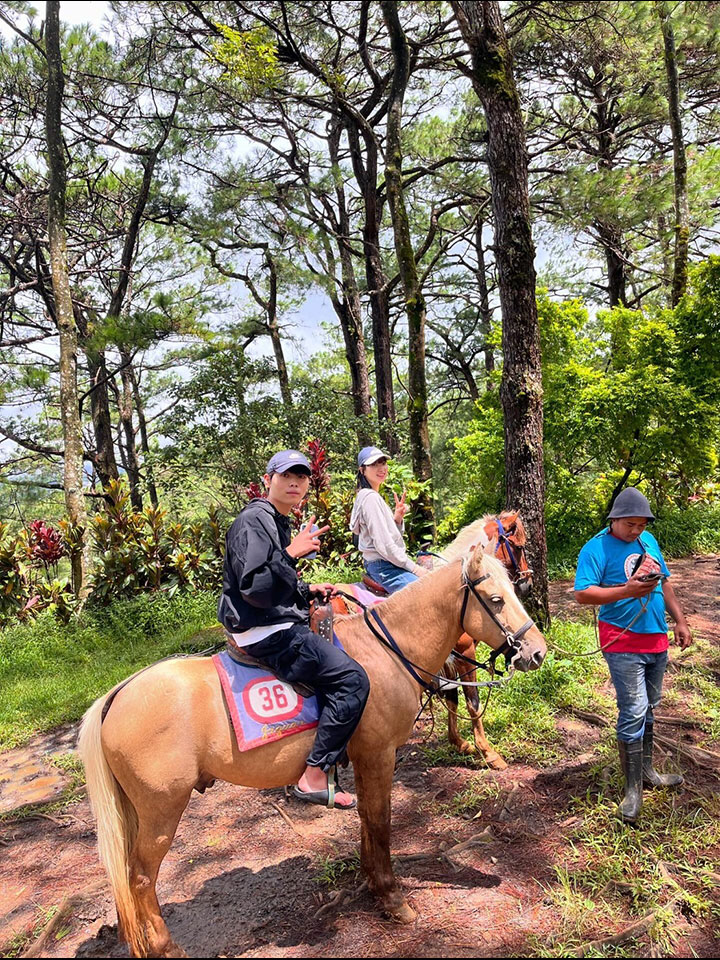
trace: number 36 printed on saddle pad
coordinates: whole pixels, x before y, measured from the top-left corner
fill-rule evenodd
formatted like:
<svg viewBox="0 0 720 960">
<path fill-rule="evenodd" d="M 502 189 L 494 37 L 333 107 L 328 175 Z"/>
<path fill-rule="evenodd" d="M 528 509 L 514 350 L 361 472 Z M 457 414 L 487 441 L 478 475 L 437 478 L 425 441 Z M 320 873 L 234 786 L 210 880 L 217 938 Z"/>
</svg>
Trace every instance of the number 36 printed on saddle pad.
<svg viewBox="0 0 720 960">
<path fill-rule="evenodd" d="M 315 696 L 304 697 L 289 684 L 282 681 L 262 668 L 237 663 L 224 651 L 211 657 L 218 674 L 234 728 L 239 750 L 243 752 L 269 742 L 316 727 L 318 722 L 318 706 Z M 341 646 L 335 637 L 335 646 Z"/>
</svg>

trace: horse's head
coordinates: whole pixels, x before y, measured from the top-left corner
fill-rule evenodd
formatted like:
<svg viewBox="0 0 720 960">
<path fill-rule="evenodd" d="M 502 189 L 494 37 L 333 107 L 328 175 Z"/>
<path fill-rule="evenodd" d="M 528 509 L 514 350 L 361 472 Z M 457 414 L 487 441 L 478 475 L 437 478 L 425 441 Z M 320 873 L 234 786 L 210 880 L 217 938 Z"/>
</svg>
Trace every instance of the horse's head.
<svg viewBox="0 0 720 960">
<path fill-rule="evenodd" d="M 504 566 L 500 561 L 478 549 L 472 549 L 465 557 L 462 564 L 464 597 L 461 618 L 462 629 L 475 639 L 484 641 L 495 650 L 508 651 L 506 657 L 518 669 L 524 671 L 536 669 L 543 663 L 547 650 L 544 637 L 527 614 L 515 592 Z"/>
<path fill-rule="evenodd" d="M 487 520 L 483 529 L 489 541 L 484 551 L 495 556 L 503 563 L 520 599 L 526 599 L 530 595 L 532 588 L 532 571 L 528 563 L 526 553 L 526 533 L 518 511 L 507 511 Z"/>
</svg>

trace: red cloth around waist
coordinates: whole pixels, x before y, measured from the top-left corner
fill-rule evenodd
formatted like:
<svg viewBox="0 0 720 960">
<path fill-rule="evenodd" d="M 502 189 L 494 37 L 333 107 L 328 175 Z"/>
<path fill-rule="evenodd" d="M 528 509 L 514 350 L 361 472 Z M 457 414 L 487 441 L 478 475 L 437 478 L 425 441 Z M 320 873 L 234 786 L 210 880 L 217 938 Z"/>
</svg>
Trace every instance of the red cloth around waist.
<svg viewBox="0 0 720 960">
<path fill-rule="evenodd" d="M 633 632 L 609 623 L 599 620 L 599 639 L 601 648 L 607 648 L 607 653 L 661 653 L 668 649 L 669 642 L 667 633 L 643 633 Z M 616 642 L 612 642 L 619 638 Z"/>
</svg>

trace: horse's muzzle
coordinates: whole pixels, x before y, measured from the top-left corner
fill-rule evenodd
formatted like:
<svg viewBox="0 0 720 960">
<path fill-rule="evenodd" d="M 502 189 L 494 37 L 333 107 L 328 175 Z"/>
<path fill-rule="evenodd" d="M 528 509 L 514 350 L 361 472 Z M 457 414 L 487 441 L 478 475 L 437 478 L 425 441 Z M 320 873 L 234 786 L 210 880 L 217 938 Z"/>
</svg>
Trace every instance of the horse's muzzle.
<svg viewBox="0 0 720 960">
<path fill-rule="evenodd" d="M 524 579 L 518 581 L 515 585 L 516 594 L 520 600 L 525 600 L 530 596 L 532 591 L 532 583 L 528 580 Z"/>
<path fill-rule="evenodd" d="M 546 656 L 547 650 L 543 638 L 542 645 L 536 644 L 532 649 L 521 649 L 513 658 L 511 663 L 514 668 L 521 672 L 526 672 L 540 668 Z"/>
</svg>

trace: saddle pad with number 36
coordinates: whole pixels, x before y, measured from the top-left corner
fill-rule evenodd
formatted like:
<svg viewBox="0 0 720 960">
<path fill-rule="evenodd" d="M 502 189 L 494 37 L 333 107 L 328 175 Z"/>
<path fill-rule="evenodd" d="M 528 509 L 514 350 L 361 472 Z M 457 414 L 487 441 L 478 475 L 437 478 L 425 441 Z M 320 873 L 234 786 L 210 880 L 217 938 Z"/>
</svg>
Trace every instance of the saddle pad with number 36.
<svg viewBox="0 0 720 960">
<path fill-rule="evenodd" d="M 235 662 L 225 650 L 212 656 L 231 717 L 239 749 L 242 752 L 318 726 L 319 713 L 316 696 L 303 696 L 290 685 L 273 675 L 263 666 L 253 666 Z M 334 637 L 334 645 L 343 649 L 338 639 Z"/>
</svg>

